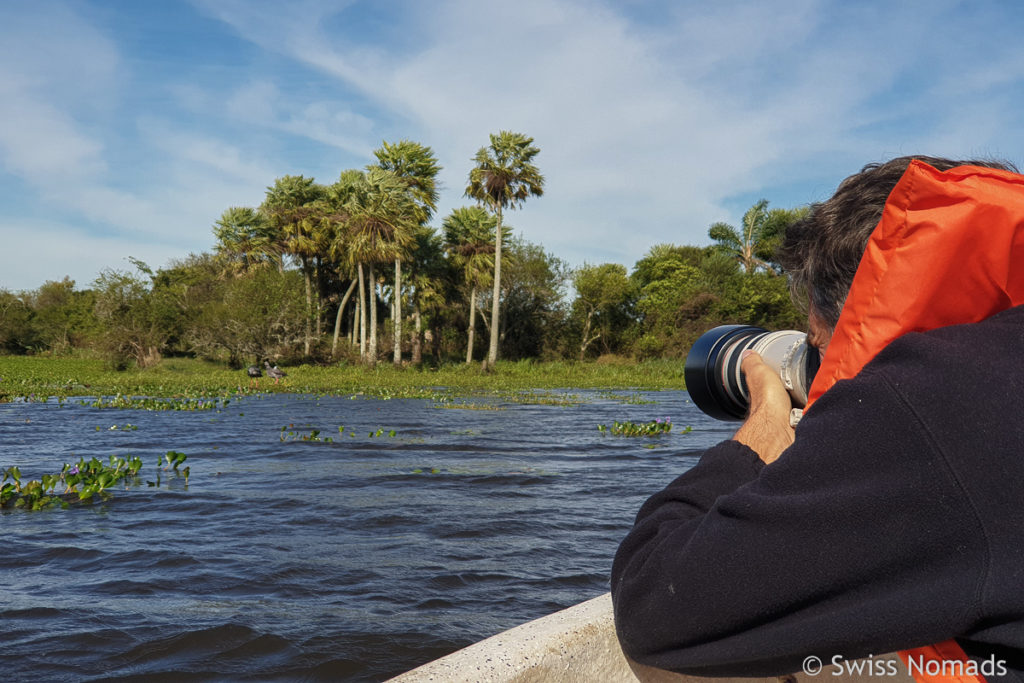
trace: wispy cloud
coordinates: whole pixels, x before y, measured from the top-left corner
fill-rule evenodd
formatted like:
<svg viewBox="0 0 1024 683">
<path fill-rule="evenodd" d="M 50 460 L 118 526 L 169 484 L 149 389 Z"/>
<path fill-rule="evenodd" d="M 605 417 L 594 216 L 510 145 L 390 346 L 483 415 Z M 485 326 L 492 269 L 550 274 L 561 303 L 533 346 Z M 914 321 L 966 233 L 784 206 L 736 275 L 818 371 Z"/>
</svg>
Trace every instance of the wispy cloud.
<svg viewBox="0 0 1024 683">
<path fill-rule="evenodd" d="M 845 59 L 842 46 L 808 61 L 785 56 L 787 44 L 805 42 L 821 22 L 816 2 L 797 3 L 784 11 L 757 3 L 730 3 L 709 13 L 670 16 L 664 25 L 638 25 L 609 5 L 595 2 L 532 2 L 498 5 L 461 0 L 405 7 L 403 29 L 416 32 L 417 44 L 393 49 L 330 34 L 324 27 L 344 25 L 348 5 L 319 4 L 305 9 L 319 21 L 299 20 L 267 26 L 264 10 L 250 4 L 209 1 L 202 5 L 250 41 L 321 71 L 358 90 L 437 149 L 446 151 L 445 200 L 449 206 L 459 205 L 471 154 L 499 129 L 520 130 L 534 136 L 543 151 L 539 159 L 550 189 L 542 211 L 526 210 L 520 221 L 528 236 L 558 251 L 587 255 L 587 245 L 606 245 L 591 253 L 633 260 L 654 241 L 701 241 L 707 224 L 728 217 L 725 200 L 763 185 L 765 169 L 798 151 L 809 153 L 808 128 L 830 138 L 850 124 L 851 110 L 873 94 L 871 66 L 845 89 L 828 76 L 830 62 Z M 804 74 L 779 75 L 769 84 L 758 81 L 759 65 L 776 59 L 794 64 Z M 806 94 L 824 95 L 810 102 Z"/>
<path fill-rule="evenodd" d="M 533 135 L 542 151 L 537 161 L 547 178 L 547 194 L 509 217 L 515 228 L 571 263 L 613 261 L 630 265 L 656 242 L 705 243 L 707 226 L 717 220 L 736 222 L 750 203 L 763 196 L 777 205 L 793 205 L 825 197 L 841 178 L 867 162 L 905 153 L 1013 156 L 1024 144 L 1024 133 L 1014 119 L 1024 74 L 1024 49 L 1014 35 L 1024 11 L 1000 3 L 939 0 L 915 3 L 728 0 L 705 4 L 592 0 L 526 0 L 512 4 L 453 0 L 383 3 L 305 0 L 284 11 L 271 0 L 195 0 L 174 15 L 182 25 L 142 34 L 148 5 L 113 13 L 98 3 L 47 1 L 0 5 L 0 170 L 29 196 L 15 198 L 0 229 L 15 230 L 21 217 L 50 216 L 49 233 L 80 236 L 81 255 L 100 259 L 115 239 L 172 257 L 211 246 L 210 225 L 227 206 L 259 204 L 265 186 L 284 173 L 310 174 L 327 183 L 344 168 L 364 166 L 382 139 L 411 138 L 432 146 L 444 167 L 440 215 L 468 201 L 462 195 L 472 156 L 493 132 L 506 128 Z M 6 279 L 22 256 L 4 254 L 0 269 Z M 207 40 L 204 57 L 193 56 L 199 34 Z M 956 48 L 973 41 L 987 45 L 983 52 Z M 86 248 L 93 234 L 104 249 Z"/>
<path fill-rule="evenodd" d="M 32 13 L 17 12 L 10 4 L 0 8 L 0 118 L 0 158 L 5 169 L 39 186 L 100 175 L 107 170 L 102 158 L 103 143 L 85 130 L 83 125 L 71 112 L 71 102 L 76 103 L 81 114 L 85 115 L 102 108 L 117 71 L 118 60 L 114 45 L 61 4 L 39 2 Z"/>
<path fill-rule="evenodd" d="M 107 236 L 84 232 L 76 226 L 54 221 L 0 216 L 0 232 L 4 237 L 4 247 L 1 258 L 3 277 L 0 287 L 16 290 L 34 289 L 47 281 L 58 281 L 68 276 L 81 288 L 89 287 L 102 270 L 107 268 L 133 272 L 134 268 L 127 259 L 129 255 L 153 265 L 163 265 L 168 261 L 169 245 L 154 241 L 149 235 L 138 238 L 119 236 Z M 187 255 L 179 251 L 172 251 L 177 258 Z"/>
</svg>

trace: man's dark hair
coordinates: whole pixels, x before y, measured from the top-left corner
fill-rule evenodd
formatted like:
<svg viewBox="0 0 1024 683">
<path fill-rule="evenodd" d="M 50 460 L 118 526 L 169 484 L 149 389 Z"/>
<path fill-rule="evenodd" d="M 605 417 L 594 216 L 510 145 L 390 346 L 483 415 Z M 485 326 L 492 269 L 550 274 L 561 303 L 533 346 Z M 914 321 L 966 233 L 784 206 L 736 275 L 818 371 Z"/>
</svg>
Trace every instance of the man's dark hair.
<svg viewBox="0 0 1024 683">
<path fill-rule="evenodd" d="M 796 300 L 810 303 L 819 317 L 831 327 L 835 327 L 870 235 L 880 221 L 887 198 L 914 158 L 943 171 L 959 166 L 974 165 L 1017 172 L 1016 167 L 1005 161 L 969 160 L 957 161 L 926 156 L 907 156 L 893 159 L 887 162 L 867 164 L 860 172 L 845 179 L 830 199 L 811 205 L 807 216 L 788 227 L 775 257 L 790 277 L 791 290 Z"/>
</svg>

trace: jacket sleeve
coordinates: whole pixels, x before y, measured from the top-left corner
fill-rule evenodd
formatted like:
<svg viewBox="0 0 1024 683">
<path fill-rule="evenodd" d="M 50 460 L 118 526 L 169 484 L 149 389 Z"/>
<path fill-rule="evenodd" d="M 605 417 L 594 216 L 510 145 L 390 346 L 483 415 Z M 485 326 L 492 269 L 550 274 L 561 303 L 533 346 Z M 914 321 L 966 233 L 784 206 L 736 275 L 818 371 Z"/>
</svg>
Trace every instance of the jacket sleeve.
<svg viewBox="0 0 1024 683">
<path fill-rule="evenodd" d="M 635 524 L 617 552 L 611 574 L 616 626 L 624 651 L 640 663 L 696 675 L 775 676 L 800 670 L 803 658 L 814 653 L 828 666 L 835 656 L 851 659 L 942 641 L 965 632 L 978 618 L 977 595 L 985 574 L 986 550 L 981 526 L 941 449 L 884 375 L 862 372 L 857 378 L 837 384 L 815 404 L 798 426 L 795 443 L 775 462 L 765 467 L 747 446 L 729 440 L 707 451 L 696 466 L 644 503 Z"/>
</svg>

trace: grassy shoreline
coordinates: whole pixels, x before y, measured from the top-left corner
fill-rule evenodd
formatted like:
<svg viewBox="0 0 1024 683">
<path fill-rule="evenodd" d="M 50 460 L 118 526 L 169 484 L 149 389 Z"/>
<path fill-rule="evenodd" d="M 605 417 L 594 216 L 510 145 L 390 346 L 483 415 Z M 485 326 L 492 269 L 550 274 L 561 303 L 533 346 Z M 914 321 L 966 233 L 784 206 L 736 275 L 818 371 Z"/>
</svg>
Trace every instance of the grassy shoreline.
<svg viewBox="0 0 1024 683">
<path fill-rule="evenodd" d="M 190 359 L 167 359 L 150 369 L 118 371 L 107 368 L 102 360 L 85 358 L 32 356 L 0 356 L 0 401 L 28 398 L 94 396 L 205 397 L 253 393 L 361 394 L 383 398 L 430 398 L 441 392 L 467 394 L 507 394 L 535 390 L 574 389 L 623 390 L 677 390 L 683 388 L 683 361 L 659 360 L 631 363 L 500 361 L 492 372 L 483 372 L 478 364 L 467 366 L 460 364 L 445 365 L 437 369 L 408 367 L 398 368 L 383 363 L 374 368 L 350 365 L 284 367 L 289 376 L 278 385 L 266 377 L 261 378 L 258 389 L 250 389 L 246 370 L 231 370 L 226 365 Z"/>
</svg>

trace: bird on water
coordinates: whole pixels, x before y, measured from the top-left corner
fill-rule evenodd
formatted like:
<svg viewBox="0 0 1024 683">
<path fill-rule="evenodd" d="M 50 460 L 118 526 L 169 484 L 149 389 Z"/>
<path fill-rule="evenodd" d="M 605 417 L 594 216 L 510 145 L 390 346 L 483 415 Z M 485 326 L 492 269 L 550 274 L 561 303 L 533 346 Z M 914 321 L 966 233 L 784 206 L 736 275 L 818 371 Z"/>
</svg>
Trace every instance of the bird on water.
<svg viewBox="0 0 1024 683">
<path fill-rule="evenodd" d="M 275 364 L 272 368 L 268 361 L 264 361 L 264 366 L 266 369 L 267 376 L 273 378 L 275 384 L 278 384 L 279 380 L 287 376 L 285 372 L 281 370 Z"/>
<path fill-rule="evenodd" d="M 261 369 L 256 365 L 250 365 L 247 369 L 247 373 L 250 379 L 250 388 L 254 387 L 258 388 L 259 379 L 263 374 Z"/>
</svg>

